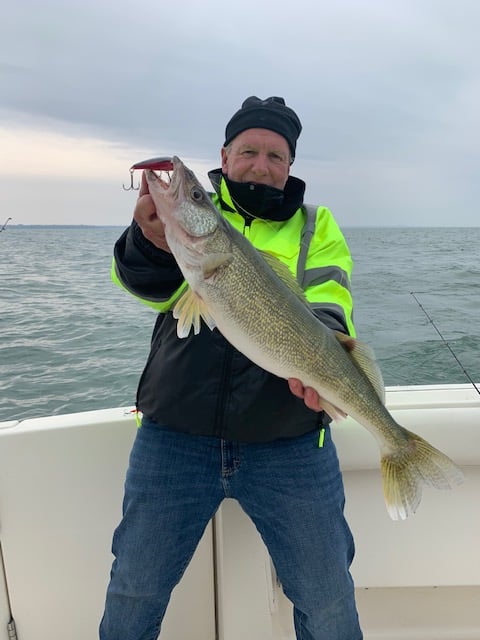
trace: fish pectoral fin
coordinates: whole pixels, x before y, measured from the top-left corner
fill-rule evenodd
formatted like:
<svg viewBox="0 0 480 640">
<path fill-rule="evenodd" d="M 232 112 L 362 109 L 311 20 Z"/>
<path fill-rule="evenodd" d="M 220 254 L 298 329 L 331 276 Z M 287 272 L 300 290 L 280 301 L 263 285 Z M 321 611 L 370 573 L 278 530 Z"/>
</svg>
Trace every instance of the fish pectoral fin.
<svg viewBox="0 0 480 640">
<path fill-rule="evenodd" d="M 340 332 L 335 332 L 335 336 L 349 354 L 357 367 L 366 375 L 376 392 L 382 403 L 385 404 L 385 388 L 382 374 L 374 353 L 373 349 L 368 345 Z"/>
<path fill-rule="evenodd" d="M 306 304 L 308 304 L 305 294 L 302 288 L 291 272 L 287 265 L 271 254 L 265 251 L 259 250 L 260 255 L 287 287 L 300 299 Z"/>
<path fill-rule="evenodd" d="M 211 278 L 219 268 L 226 266 L 231 262 L 233 258 L 233 254 L 230 252 L 223 253 L 216 253 L 210 254 L 206 256 L 202 260 L 201 267 L 202 265 L 202 272 L 205 279 Z"/>
<path fill-rule="evenodd" d="M 174 306 L 173 313 L 174 318 L 177 319 L 177 334 L 179 338 L 186 338 L 189 334 L 192 327 L 196 336 L 199 333 L 201 324 L 201 317 L 212 331 L 216 326 L 216 323 L 202 299 L 189 287 L 188 287 Z"/>
</svg>

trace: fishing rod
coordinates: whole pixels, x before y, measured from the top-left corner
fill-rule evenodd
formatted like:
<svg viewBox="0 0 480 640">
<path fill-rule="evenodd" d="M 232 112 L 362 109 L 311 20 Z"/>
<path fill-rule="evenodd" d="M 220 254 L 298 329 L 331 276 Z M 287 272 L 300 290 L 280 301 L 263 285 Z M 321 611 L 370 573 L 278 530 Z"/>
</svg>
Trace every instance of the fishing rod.
<svg viewBox="0 0 480 640">
<path fill-rule="evenodd" d="M 9 216 L 5 222 L 1 228 L 0 226 L 0 232 L 5 230 L 6 227 L 9 221 L 13 219 L 10 217 Z"/>
<path fill-rule="evenodd" d="M 434 322 L 433 320 L 424 307 L 417 298 L 416 294 L 421 292 L 410 292 L 410 293 L 433 327 L 440 337 L 442 341 L 456 361 L 462 370 L 465 375 L 480 396 L 480 390 L 459 359 Z"/>
</svg>

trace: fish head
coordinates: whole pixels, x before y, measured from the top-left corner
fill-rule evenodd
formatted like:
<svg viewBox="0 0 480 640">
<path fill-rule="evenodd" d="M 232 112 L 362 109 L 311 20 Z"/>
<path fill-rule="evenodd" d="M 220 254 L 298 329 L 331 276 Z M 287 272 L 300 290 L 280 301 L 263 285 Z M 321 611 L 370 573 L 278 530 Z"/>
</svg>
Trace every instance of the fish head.
<svg viewBox="0 0 480 640">
<path fill-rule="evenodd" d="M 167 232 L 170 227 L 171 232 L 193 239 L 197 238 L 204 238 L 213 234 L 219 225 L 220 217 L 208 194 L 190 169 L 186 167 L 178 157 L 174 156 L 172 160 L 173 164 L 173 172 L 170 182 L 166 182 L 152 170 L 146 171 L 146 176 L 150 193 L 154 201 L 158 215 L 164 224 Z"/>
</svg>

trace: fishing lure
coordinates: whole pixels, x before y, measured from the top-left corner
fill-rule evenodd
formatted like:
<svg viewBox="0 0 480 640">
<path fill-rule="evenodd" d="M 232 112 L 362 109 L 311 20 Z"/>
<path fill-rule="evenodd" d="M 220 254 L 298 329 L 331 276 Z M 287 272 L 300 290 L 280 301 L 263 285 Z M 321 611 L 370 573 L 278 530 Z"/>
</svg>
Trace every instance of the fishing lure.
<svg viewBox="0 0 480 640">
<path fill-rule="evenodd" d="M 132 165 L 129 170 L 130 174 L 130 184 L 127 188 L 123 183 L 123 189 L 127 191 L 132 190 L 137 190 L 141 187 L 139 183 L 135 188 L 133 181 L 133 175 L 135 170 L 139 170 L 150 169 L 156 171 L 164 171 L 168 173 L 173 170 L 173 166 L 172 157 L 157 157 L 138 162 Z"/>
</svg>

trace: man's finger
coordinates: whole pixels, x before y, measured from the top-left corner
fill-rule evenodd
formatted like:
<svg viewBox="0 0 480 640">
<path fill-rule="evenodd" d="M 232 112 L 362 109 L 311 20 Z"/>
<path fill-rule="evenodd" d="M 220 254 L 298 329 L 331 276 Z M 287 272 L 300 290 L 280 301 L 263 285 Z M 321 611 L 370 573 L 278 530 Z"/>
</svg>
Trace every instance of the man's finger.
<svg viewBox="0 0 480 640">
<path fill-rule="evenodd" d="M 139 193 L 139 197 L 140 197 L 149 193 L 149 189 L 148 184 L 146 177 L 145 171 L 142 171 L 141 183 Z"/>
<path fill-rule="evenodd" d="M 303 398 L 304 394 L 304 389 L 303 385 L 300 380 L 293 378 L 289 378 L 288 383 L 290 390 L 295 396 L 299 398 Z"/>
<path fill-rule="evenodd" d="M 322 407 L 321 400 L 318 393 L 314 389 L 310 387 L 306 387 L 304 395 L 304 401 L 307 407 L 317 412 L 321 411 Z"/>
</svg>

